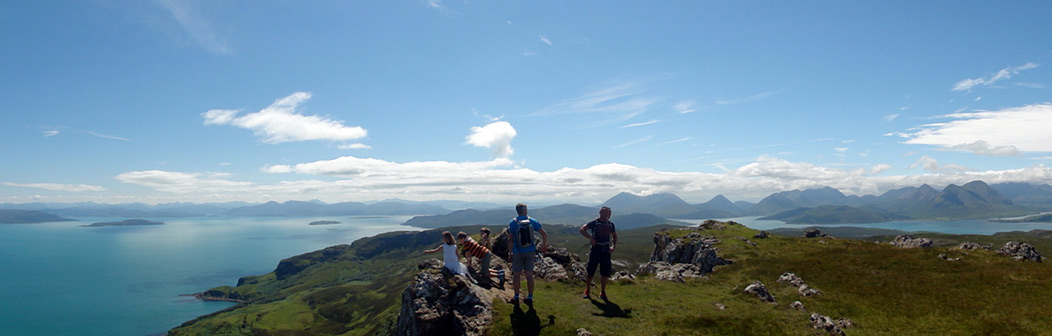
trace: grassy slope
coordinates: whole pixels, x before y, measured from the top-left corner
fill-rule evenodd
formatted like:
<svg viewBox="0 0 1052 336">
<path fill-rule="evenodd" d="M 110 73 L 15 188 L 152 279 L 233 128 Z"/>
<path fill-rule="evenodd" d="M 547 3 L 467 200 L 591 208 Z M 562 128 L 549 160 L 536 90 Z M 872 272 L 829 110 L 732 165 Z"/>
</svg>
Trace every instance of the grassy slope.
<svg viewBox="0 0 1052 336">
<path fill-rule="evenodd" d="M 803 302 L 809 310 L 833 317 L 849 317 L 858 325 L 846 331 L 851 334 L 1040 334 L 1052 329 L 1052 324 L 1043 309 L 1052 297 L 1052 264 L 1017 262 L 988 251 L 953 251 L 945 246 L 928 249 L 899 249 L 888 245 L 856 240 L 788 238 L 751 239 L 758 247 L 748 246 L 736 236 L 751 237 L 755 231 L 741 227 L 712 232 L 721 238 L 720 248 L 735 264 L 718 267 L 710 277 L 681 284 L 644 278 L 630 284 L 613 284 L 609 290 L 613 304 L 582 299 L 578 296 L 583 287 L 580 283 L 544 283 L 537 286 L 535 310 L 517 311 L 511 305 L 497 304 L 494 335 L 519 334 L 566 335 L 583 326 L 595 334 L 641 335 L 798 334 L 815 333 L 808 325 L 809 313 L 789 309 L 786 305 L 797 300 Z M 926 235 L 943 244 L 953 244 L 959 241 L 993 242 L 998 246 L 1008 240 L 1024 240 L 1036 245 L 1039 251 L 1052 251 L 1048 238 L 1023 233 L 987 236 Z M 792 287 L 774 281 L 785 271 L 797 273 L 810 285 L 823 291 L 824 295 L 812 298 L 799 296 Z M 778 305 L 762 303 L 756 298 L 741 292 L 745 285 L 760 279 L 777 298 Z M 951 262 L 936 258 L 941 252 L 963 260 Z M 714 302 L 726 304 L 727 310 L 715 310 Z M 885 243 L 890 237 L 873 237 Z"/>
</svg>

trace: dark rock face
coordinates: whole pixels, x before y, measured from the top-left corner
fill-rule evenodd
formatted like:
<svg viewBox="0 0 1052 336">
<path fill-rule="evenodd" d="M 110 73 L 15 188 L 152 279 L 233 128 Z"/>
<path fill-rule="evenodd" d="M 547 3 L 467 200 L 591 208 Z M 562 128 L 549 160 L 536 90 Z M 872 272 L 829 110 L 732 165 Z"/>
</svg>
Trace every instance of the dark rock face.
<svg viewBox="0 0 1052 336">
<path fill-rule="evenodd" d="M 481 287 L 472 284 L 469 279 L 462 275 L 452 275 L 442 267 L 442 262 L 434 258 L 419 265 L 422 270 L 402 294 L 402 305 L 397 324 L 397 335 L 428 335 L 445 334 L 468 335 L 483 335 L 492 323 L 492 300 Z"/>
<path fill-rule="evenodd" d="M 915 238 L 909 235 L 900 235 L 890 242 L 891 245 L 902 248 L 928 248 L 933 246 L 933 240 L 926 238 Z"/>
<path fill-rule="evenodd" d="M 762 301 L 774 304 L 776 303 L 775 299 L 772 294 L 769 293 L 765 285 L 759 281 L 756 281 L 745 287 L 743 292 L 752 294 L 759 298 Z"/>
<path fill-rule="evenodd" d="M 668 232 L 663 231 L 656 234 L 654 239 L 655 245 L 655 250 L 651 256 L 650 261 L 662 261 L 670 264 L 683 263 L 692 264 L 698 267 L 704 273 L 710 273 L 715 266 L 731 264 L 731 262 L 720 257 L 713 245 L 719 242 L 714 236 L 709 236 L 705 237 L 696 231 L 689 233 L 686 237 L 673 239 L 669 237 Z"/>
<path fill-rule="evenodd" d="M 828 235 L 824 233 L 816 228 L 807 228 L 804 233 L 804 237 L 807 238 L 825 237 Z"/>
<path fill-rule="evenodd" d="M 1026 243 L 1010 241 L 997 251 L 998 253 L 1013 257 L 1015 260 L 1024 261 L 1028 260 L 1036 262 L 1042 262 L 1043 257 L 1034 247 Z"/>
<path fill-rule="evenodd" d="M 492 241 L 490 251 L 496 256 L 506 261 L 510 262 L 509 258 L 509 254 L 511 250 L 509 241 L 508 240 L 508 229 L 504 228 L 500 233 L 495 235 L 491 236 Z"/>
<path fill-rule="evenodd" d="M 766 231 L 760 231 L 760 232 L 753 236 L 753 238 L 758 239 L 764 239 L 769 237 L 771 235 Z"/>
</svg>

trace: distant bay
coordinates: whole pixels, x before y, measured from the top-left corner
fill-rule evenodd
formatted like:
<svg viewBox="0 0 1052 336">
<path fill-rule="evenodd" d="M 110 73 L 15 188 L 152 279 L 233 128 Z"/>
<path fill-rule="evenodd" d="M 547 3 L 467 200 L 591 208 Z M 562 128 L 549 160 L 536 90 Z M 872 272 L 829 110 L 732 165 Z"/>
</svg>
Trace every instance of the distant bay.
<svg viewBox="0 0 1052 336">
<path fill-rule="evenodd" d="M 209 217 L 197 218 L 164 218 L 165 225 L 104 227 L 85 229 L 77 226 L 91 223 L 120 221 L 120 218 L 78 218 L 80 222 L 0 225 L 0 291 L 5 298 L 0 304 L 0 335 L 149 335 L 166 333 L 169 329 L 195 317 L 228 307 L 231 303 L 199 301 L 191 297 L 178 296 L 222 285 L 234 285 L 239 277 L 271 272 L 281 259 L 337 244 L 348 244 L 359 238 L 392 231 L 410 231 L 419 229 L 402 225 L 410 216 L 369 216 L 365 217 L 252 218 Z M 317 220 L 345 221 L 353 224 L 334 226 L 310 226 L 305 223 Z"/>
</svg>

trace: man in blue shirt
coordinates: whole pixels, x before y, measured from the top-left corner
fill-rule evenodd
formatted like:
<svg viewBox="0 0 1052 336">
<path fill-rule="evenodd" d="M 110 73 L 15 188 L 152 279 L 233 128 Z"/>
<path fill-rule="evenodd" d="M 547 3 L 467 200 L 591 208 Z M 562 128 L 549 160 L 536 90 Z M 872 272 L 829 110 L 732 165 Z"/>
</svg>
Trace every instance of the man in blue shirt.
<svg viewBox="0 0 1052 336">
<path fill-rule="evenodd" d="M 523 203 L 516 204 L 517 217 L 510 221 L 508 231 L 508 237 L 511 247 L 509 254 L 509 259 L 512 263 L 512 280 L 514 295 L 512 304 L 519 304 L 520 276 L 525 270 L 528 290 L 528 294 L 524 301 L 527 304 L 532 304 L 533 299 L 534 281 L 533 271 L 534 267 L 534 257 L 538 249 L 532 232 L 539 232 L 543 239 L 539 249 L 542 254 L 547 250 L 547 235 L 539 222 L 527 215 L 527 206 Z"/>
</svg>

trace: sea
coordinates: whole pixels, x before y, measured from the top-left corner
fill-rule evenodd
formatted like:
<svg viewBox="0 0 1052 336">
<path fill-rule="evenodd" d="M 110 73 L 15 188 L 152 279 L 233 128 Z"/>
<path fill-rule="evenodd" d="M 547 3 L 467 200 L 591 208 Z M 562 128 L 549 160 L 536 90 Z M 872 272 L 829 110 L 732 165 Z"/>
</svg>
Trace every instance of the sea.
<svg viewBox="0 0 1052 336">
<path fill-rule="evenodd" d="M 410 216 L 371 216 L 364 217 L 274 218 L 233 218 L 227 217 L 150 219 L 166 225 L 125 227 L 79 227 L 90 223 L 122 220 L 117 218 L 79 218 L 78 222 L 31 224 L 0 224 L 0 335 L 157 335 L 196 317 L 229 307 L 231 302 L 205 302 L 185 295 L 224 285 L 235 286 L 239 277 L 269 273 L 281 259 L 338 244 L 348 244 L 360 238 L 393 231 L 417 231 L 422 229 L 402 225 Z M 307 225 L 318 220 L 340 221 L 337 225 Z"/>
<path fill-rule="evenodd" d="M 185 295 L 224 285 L 234 286 L 239 277 L 266 273 L 273 270 L 281 259 L 338 244 L 348 244 L 360 238 L 393 231 L 416 231 L 421 229 L 402 225 L 410 216 L 370 216 L 364 217 L 268 218 L 242 218 L 220 217 L 158 219 L 166 225 L 155 226 L 87 228 L 79 225 L 120 220 L 116 218 L 79 218 L 79 222 L 32 224 L 0 224 L 0 335 L 160 335 L 190 319 L 231 306 L 226 302 L 205 302 Z M 827 226 L 850 226 L 964 234 L 990 234 L 1007 231 L 1052 230 L 1052 224 L 1022 223 L 998 223 L 981 220 L 909 221 L 868 224 L 822 225 Z M 755 217 L 728 218 L 756 229 L 811 226 L 759 220 Z M 340 221 L 335 225 L 307 225 L 318 220 Z M 693 225 L 700 221 L 684 220 Z"/>
</svg>

